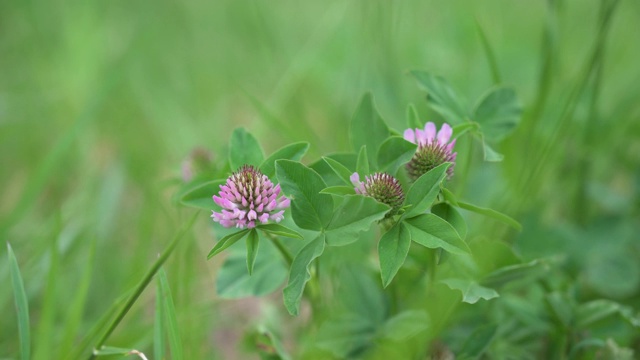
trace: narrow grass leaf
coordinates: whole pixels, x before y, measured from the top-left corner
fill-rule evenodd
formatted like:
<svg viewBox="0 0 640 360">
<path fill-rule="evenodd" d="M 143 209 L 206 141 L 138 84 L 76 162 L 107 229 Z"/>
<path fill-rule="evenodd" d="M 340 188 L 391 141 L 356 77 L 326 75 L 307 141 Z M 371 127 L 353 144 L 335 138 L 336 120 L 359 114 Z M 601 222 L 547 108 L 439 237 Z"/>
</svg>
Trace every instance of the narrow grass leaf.
<svg viewBox="0 0 640 360">
<path fill-rule="evenodd" d="M 158 275 L 162 297 L 162 301 L 164 308 L 165 321 L 168 339 L 169 339 L 170 351 L 173 359 L 180 360 L 184 358 L 184 354 L 182 342 L 178 328 L 176 313 L 170 288 L 165 271 L 161 268 L 158 272 Z"/>
<path fill-rule="evenodd" d="M 519 231 L 522 231 L 522 227 L 520 223 L 514 219 L 504 214 L 492 209 L 480 207 L 466 202 L 458 201 L 458 206 L 463 209 L 483 215 L 494 219 L 502 222 L 510 226 Z"/>
<path fill-rule="evenodd" d="M 380 238 L 378 245 L 378 251 L 383 287 L 387 287 L 404 263 L 410 248 L 411 242 L 411 237 L 409 231 L 402 222 L 398 222 Z"/>
<path fill-rule="evenodd" d="M 257 228 L 268 233 L 280 236 L 297 239 L 303 239 L 303 236 L 299 233 L 283 225 L 274 223 L 268 224 L 262 224 L 257 226 Z"/>
<path fill-rule="evenodd" d="M 210 259 L 221 252 L 237 242 L 247 235 L 250 231 L 250 229 L 245 229 L 235 233 L 227 235 L 220 239 L 208 254 L 207 259 Z"/>
<path fill-rule="evenodd" d="M 284 304 L 290 314 L 294 315 L 298 315 L 301 300 L 304 289 L 311 276 L 309 269 L 310 264 L 323 253 L 325 245 L 325 237 L 321 233 L 318 237 L 311 241 L 302 248 L 295 257 L 291 266 L 288 284 L 283 290 Z"/>
<path fill-rule="evenodd" d="M 247 269 L 250 276 L 253 274 L 253 270 L 257 254 L 258 254 L 259 242 L 259 237 L 257 231 L 253 228 L 249 233 L 247 239 L 246 238 L 247 257 L 246 261 L 247 265 Z"/>
<path fill-rule="evenodd" d="M 258 166 L 264 161 L 264 154 L 256 138 L 243 128 L 237 128 L 232 133 L 229 145 L 229 163 L 232 170 L 235 171 L 245 164 L 249 165 Z"/>
<path fill-rule="evenodd" d="M 496 56 L 483 28 L 480 24 L 476 18 L 476 24 L 478 32 L 484 52 L 488 62 L 494 84 L 499 84 L 502 82 Z"/>
<path fill-rule="evenodd" d="M 259 167 L 260 171 L 265 175 L 271 179 L 275 175 L 275 163 L 277 160 L 284 159 L 297 161 L 301 160 L 308 150 L 310 146 L 308 142 L 297 142 L 285 146 L 277 150 L 266 159 L 262 163 Z"/>
<path fill-rule="evenodd" d="M 17 312 L 18 326 L 21 358 L 25 360 L 30 359 L 31 340 L 29 316 L 29 307 L 21 273 L 14 253 L 9 243 L 7 241 L 8 258 L 10 269 L 11 281 L 14 294 L 15 305 Z"/>
<path fill-rule="evenodd" d="M 323 159 L 335 173 L 344 183 L 349 185 L 351 184 L 350 177 L 353 173 L 345 166 L 336 160 L 328 157 L 323 157 Z"/>
<path fill-rule="evenodd" d="M 166 359 L 166 350 L 167 346 L 166 341 L 166 336 L 167 332 L 166 325 L 166 318 L 164 300 L 161 281 L 159 275 L 156 279 L 156 290 L 155 307 L 154 330 L 154 343 L 153 341 L 154 355 L 154 359 Z"/>
</svg>

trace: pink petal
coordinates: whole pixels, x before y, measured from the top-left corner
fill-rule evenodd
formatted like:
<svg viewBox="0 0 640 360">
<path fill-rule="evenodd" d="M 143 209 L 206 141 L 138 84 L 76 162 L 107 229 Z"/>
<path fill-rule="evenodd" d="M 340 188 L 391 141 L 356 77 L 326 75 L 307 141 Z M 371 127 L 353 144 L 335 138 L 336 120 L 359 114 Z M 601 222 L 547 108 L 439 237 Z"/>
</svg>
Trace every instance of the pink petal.
<svg viewBox="0 0 640 360">
<path fill-rule="evenodd" d="M 434 123 L 432 122 L 426 122 L 424 130 L 425 128 L 426 139 L 428 144 L 432 142 L 436 137 L 436 127 Z"/>
<path fill-rule="evenodd" d="M 406 129 L 403 135 L 404 139 L 413 143 L 415 143 L 415 133 L 413 129 Z"/>
<path fill-rule="evenodd" d="M 255 228 L 256 224 L 255 226 L 255 221 L 250 221 L 249 223 L 248 221 L 247 228 L 252 229 L 250 228 Z"/>
<path fill-rule="evenodd" d="M 417 144 L 426 144 L 427 142 L 427 137 L 425 131 L 421 129 L 417 129 L 415 130 L 416 136 Z"/>
<path fill-rule="evenodd" d="M 443 146 L 447 144 L 449 141 L 452 135 L 452 128 L 446 123 L 444 123 L 441 128 L 437 135 L 437 137 L 439 144 Z"/>
<path fill-rule="evenodd" d="M 361 182 L 360 182 L 359 178 L 359 174 L 356 172 L 354 172 L 350 177 L 350 179 L 353 185 L 357 187 Z"/>
<path fill-rule="evenodd" d="M 257 214 L 254 210 L 250 210 L 248 213 L 247 218 L 249 220 L 255 220 L 257 218 Z"/>
<path fill-rule="evenodd" d="M 290 205 L 290 199 L 286 198 L 282 198 L 280 202 L 277 206 L 278 209 L 288 208 Z"/>
<path fill-rule="evenodd" d="M 269 214 L 267 213 L 262 214 L 259 218 L 258 218 L 261 223 L 263 223 L 263 224 L 268 222 L 269 218 Z"/>
</svg>

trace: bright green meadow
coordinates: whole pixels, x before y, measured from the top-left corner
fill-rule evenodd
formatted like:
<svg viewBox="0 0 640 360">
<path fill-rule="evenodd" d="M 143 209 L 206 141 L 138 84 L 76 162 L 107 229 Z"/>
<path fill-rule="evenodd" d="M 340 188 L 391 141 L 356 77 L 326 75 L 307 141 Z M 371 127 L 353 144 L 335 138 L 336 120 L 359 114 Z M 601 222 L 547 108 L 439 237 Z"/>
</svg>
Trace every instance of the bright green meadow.
<svg viewBox="0 0 640 360">
<path fill-rule="evenodd" d="M 0 359 L 284 359 L 632 359 L 640 357 L 640 2 L 632 0 L 272 1 L 227 0 L 157 1 L 0 0 Z M 444 182 L 446 164 L 415 181 L 429 187 L 411 192 L 395 223 L 382 221 L 388 206 L 354 193 L 347 176 L 386 169 L 408 184 L 401 159 L 408 161 L 416 148 L 396 135 L 429 121 L 453 124 L 457 155 L 454 177 Z M 224 229 L 210 218 L 219 184 L 243 163 L 257 165 L 280 148 L 297 143 L 260 166 L 296 204 L 284 212 L 283 226 L 242 233 L 245 239 L 207 259 L 214 246 L 223 247 L 233 229 Z M 326 192 L 311 198 L 320 222 L 306 225 L 300 185 Z M 437 244 L 415 240 L 436 223 L 441 225 Z"/>
</svg>

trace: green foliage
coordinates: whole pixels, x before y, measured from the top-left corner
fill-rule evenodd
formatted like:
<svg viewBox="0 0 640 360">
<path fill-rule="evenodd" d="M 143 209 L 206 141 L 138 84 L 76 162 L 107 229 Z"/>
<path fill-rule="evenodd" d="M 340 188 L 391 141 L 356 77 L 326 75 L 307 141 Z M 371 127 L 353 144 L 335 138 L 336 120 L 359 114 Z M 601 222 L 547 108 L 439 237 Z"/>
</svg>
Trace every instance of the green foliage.
<svg viewBox="0 0 640 360">
<path fill-rule="evenodd" d="M 285 195 L 293 200 L 291 206 L 292 216 L 297 226 L 303 229 L 314 230 L 319 230 L 328 224 L 332 217 L 333 201 L 330 195 L 319 193 L 327 186 L 318 173 L 298 162 L 286 160 L 278 160 L 276 163 L 276 172 L 278 180 Z"/>
<path fill-rule="evenodd" d="M 389 129 L 375 107 L 372 94 L 368 93 L 363 96 L 357 109 L 351 120 L 349 130 L 351 142 L 353 149 L 357 151 L 365 146 L 371 154 L 375 155 L 379 146 L 390 134 Z M 372 157 L 368 159 L 372 168 L 377 168 L 376 158 Z M 360 169 L 358 172 L 361 173 Z"/>
<path fill-rule="evenodd" d="M 378 202 L 372 198 L 359 195 L 348 195 L 344 197 L 342 202 L 334 211 L 333 217 L 326 227 L 326 241 L 328 245 L 335 246 L 343 246 L 358 240 L 358 233 L 367 230 L 373 222 L 381 220 L 390 209 L 387 205 Z"/>
<path fill-rule="evenodd" d="M 21 358 L 26 360 L 30 359 L 31 349 L 31 330 L 29 318 L 29 305 L 18 263 L 10 244 L 7 243 L 8 258 L 10 267 L 11 279 L 11 283 L 14 295 L 15 307 L 18 317 L 18 329 L 20 341 L 20 350 Z"/>
<path fill-rule="evenodd" d="M 325 238 L 322 234 L 305 245 L 298 253 L 295 257 L 291 266 L 288 284 L 284 289 L 284 304 L 291 315 L 298 315 L 301 300 L 305 285 L 311 276 L 309 267 L 313 261 L 323 253 L 325 245 Z"/>
<path fill-rule="evenodd" d="M 448 223 L 439 217 L 432 214 L 422 214 L 406 220 L 404 222 L 409 230 L 412 240 L 417 243 L 428 248 L 434 249 L 441 248 L 454 254 L 465 254 L 470 251 L 466 243 L 460 237 L 457 231 Z"/>
<path fill-rule="evenodd" d="M 411 239 L 409 231 L 403 222 L 397 223 L 379 239 L 378 250 L 383 287 L 387 287 L 405 261 L 411 244 Z"/>
<path fill-rule="evenodd" d="M 229 144 L 229 162 L 231 169 L 236 170 L 245 164 L 248 165 L 259 166 L 264 160 L 264 155 L 261 147 L 256 138 L 243 128 L 238 128 L 233 131 Z"/>
</svg>

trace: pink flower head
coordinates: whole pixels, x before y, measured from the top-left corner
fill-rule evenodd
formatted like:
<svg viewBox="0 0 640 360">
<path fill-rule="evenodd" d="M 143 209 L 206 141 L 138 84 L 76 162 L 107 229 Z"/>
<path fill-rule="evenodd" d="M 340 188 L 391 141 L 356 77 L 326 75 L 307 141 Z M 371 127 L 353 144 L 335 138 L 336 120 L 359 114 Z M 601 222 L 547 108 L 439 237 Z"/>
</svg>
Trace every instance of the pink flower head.
<svg viewBox="0 0 640 360">
<path fill-rule="evenodd" d="M 451 126 L 446 123 L 443 124 L 440 130 L 436 132 L 436 125 L 432 122 L 426 122 L 424 129 L 407 129 L 404 133 L 404 139 L 418 145 L 416 152 L 411 160 L 407 165 L 408 172 L 411 178 L 415 180 L 425 173 L 445 162 L 450 162 L 454 163 L 447 171 L 447 177 L 450 179 L 453 175 L 453 171 L 457 154 L 453 150 L 456 140 L 451 140 L 452 132 Z"/>
<path fill-rule="evenodd" d="M 355 188 L 355 193 L 372 197 L 379 202 L 389 205 L 392 209 L 386 216 L 395 215 L 402 205 L 405 197 L 402 188 L 397 179 L 386 173 L 375 173 L 369 176 L 365 176 L 365 182 L 361 182 L 358 173 L 353 173 L 350 178 Z"/>
<path fill-rule="evenodd" d="M 213 201 L 223 209 L 219 212 L 213 211 L 211 216 L 215 222 L 219 222 L 223 227 L 254 228 L 258 222 L 264 224 L 271 220 L 279 222 L 284 218 L 282 209 L 289 207 L 291 201 L 284 196 L 280 196 L 280 184 L 274 186 L 267 176 L 251 165 L 244 165 L 229 177 L 224 185 L 221 185 L 219 194 L 213 196 Z"/>
</svg>

